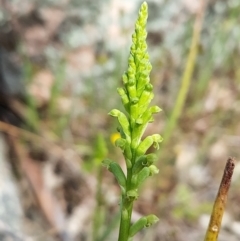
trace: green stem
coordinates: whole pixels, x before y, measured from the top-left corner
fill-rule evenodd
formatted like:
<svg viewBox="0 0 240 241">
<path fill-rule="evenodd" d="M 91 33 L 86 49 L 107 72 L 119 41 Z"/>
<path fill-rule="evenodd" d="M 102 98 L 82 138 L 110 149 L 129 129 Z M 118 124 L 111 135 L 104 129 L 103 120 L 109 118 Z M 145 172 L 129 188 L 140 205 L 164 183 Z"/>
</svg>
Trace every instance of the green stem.
<svg viewBox="0 0 240 241">
<path fill-rule="evenodd" d="M 131 225 L 131 218 L 133 205 L 133 201 L 129 202 L 131 201 L 126 200 L 126 196 L 124 202 L 124 204 L 121 213 L 121 220 L 120 225 L 119 236 L 118 241 L 128 241 L 130 225 Z M 127 209 L 125 209 L 125 206 L 127 206 Z M 127 213 L 127 218 L 126 216 Z"/>
<path fill-rule="evenodd" d="M 131 225 L 131 220 L 133 205 L 133 201 L 135 200 L 130 200 L 127 196 L 126 194 L 129 190 L 131 190 L 132 169 L 128 167 L 127 172 L 127 184 L 126 193 L 125 192 L 122 196 L 121 216 L 119 235 L 118 241 L 128 241 L 129 234 L 129 230 Z"/>
</svg>

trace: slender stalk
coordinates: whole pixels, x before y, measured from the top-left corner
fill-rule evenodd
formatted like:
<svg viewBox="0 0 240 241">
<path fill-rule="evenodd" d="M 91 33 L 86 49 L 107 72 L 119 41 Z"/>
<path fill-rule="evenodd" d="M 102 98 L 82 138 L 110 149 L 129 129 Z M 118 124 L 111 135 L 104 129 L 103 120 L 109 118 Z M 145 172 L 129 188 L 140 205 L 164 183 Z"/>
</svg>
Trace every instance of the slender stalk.
<svg viewBox="0 0 240 241">
<path fill-rule="evenodd" d="M 97 178 L 97 184 L 95 196 L 96 203 L 95 210 L 93 217 L 92 235 L 92 239 L 93 241 L 97 241 L 99 239 L 100 229 L 103 223 L 105 213 L 105 209 L 103 207 L 103 200 L 102 187 L 103 171 L 101 167 L 100 166 L 102 159 L 105 158 L 108 152 L 107 150 L 106 143 L 103 136 L 101 132 L 97 134 L 97 136 L 96 141 L 94 147 L 94 155 L 93 157 L 92 168 L 95 168 L 95 170 Z"/>
<path fill-rule="evenodd" d="M 97 189 L 95 198 L 96 202 L 95 213 L 94 211 L 93 222 L 93 241 L 95 241 L 98 239 L 101 222 L 102 221 L 101 217 L 103 209 L 102 204 L 102 191 L 101 187 L 102 183 L 102 168 L 101 170 L 98 166 L 97 169 Z"/>
<path fill-rule="evenodd" d="M 179 92 L 177 98 L 176 103 L 171 114 L 170 118 L 164 131 L 163 138 L 164 136 L 164 144 L 166 145 L 169 139 L 170 138 L 179 118 L 182 112 L 187 95 L 192 77 L 198 53 L 199 46 L 199 42 L 202 25 L 204 14 L 205 5 L 207 4 L 203 0 L 202 5 L 202 6 L 196 18 L 196 19 L 193 30 L 193 35 L 190 49 L 187 60 L 186 66 L 181 80 L 181 84 Z"/>
<path fill-rule="evenodd" d="M 235 165 L 235 161 L 233 158 L 229 158 L 227 161 L 225 168 L 220 186 L 216 197 L 211 216 L 207 231 L 205 237 L 204 241 L 217 241 L 219 232 L 221 227 L 221 223 L 224 212 L 227 199 L 228 191 L 230 187 L 232 177 Z"/>
<path fill-rule="evenodd" d="M 131 219 L 133 206 L 133 200 L 129 199 L 126 195 L 127 192 L 131 190 L 132 168 L 128 168 L 127 171 L 127 180 L 126 191 L 125 195 L 123 192 L 122 197 L 122 198 L 121 217 L 119 233 L 119 237 L 118 241 L 127 241 L 129 236 L 129 231 L 131 223 Z"/>
<path fill-rule="evenodd" d="M 123 201 L 123 207 L 121 214 L 121 219 L 120 223 L 119 236 L 118 241 L 127 241 L 129 236 L 129 231 L 131 224 L 131 220 L 133 205 L 133 201 L 128 201 L 125 196 L 125 199 Z M 127 207 L 126 209 L 124 208 Z"/>
</svg>

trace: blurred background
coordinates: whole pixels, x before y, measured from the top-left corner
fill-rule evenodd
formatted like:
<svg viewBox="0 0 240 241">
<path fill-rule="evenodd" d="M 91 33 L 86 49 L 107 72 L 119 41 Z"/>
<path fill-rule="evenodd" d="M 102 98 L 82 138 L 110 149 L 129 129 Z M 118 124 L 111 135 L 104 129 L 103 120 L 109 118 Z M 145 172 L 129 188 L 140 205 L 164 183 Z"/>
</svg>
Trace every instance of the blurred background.
<svg viewBox="0 0 240 241">
<path fill-rule="evenodd" d="M 113 108 L 122 108 L 116 88 L 122 85 L 121 76 L 127 68 L 127 62 L 132 35 L 141 0 L 111 0 L 0 0 L 0 175 L 0 240 L 47 241 L 100 241 L 117 240 L 119 216 L 119 199 L 120 191 L 112 174 L 101 166 L 101 161 L 107 157 L 119 162 L 123 167 L 124 161 L 120 151 L 113 145 L 117 132 L 117 121 L 106 114 Z M 147 27 L 149 52 L 153 69 L 151 73 L 151 80 L 155 89 L 155 97 L 153 103 L 159 105 L 163 110 L 149 127 L 146 134 L 158 133 L 163 134 L 176 102 L 191 45 L 195 20 L 201 11 L 204 11 L 201 35 L 198 46 L 198 54 L 187 97 L 181 114 L 168 139 L 157 153 L 159 157 L 157 165 L 160 170 L 159 174 L 149 180 L 142 186 L 140 196 L 134 207 L 133 220 L 137 220 L 140 216 L 155 213 L 161 220 L 154 226 L 139 233 L 135 240 L 173 241 L 192 240 L 203 240 L 214 200 L 216 195 L 227 158 L 233 155 L 238 161 L 240 156 L 240 99 L 240 0 L 209 0 L 204 10 L 199 0 L 148 0 L 149 14 Z M 219 240 L 235 241 L 240 239 L 240 166 L 237 161 Z"/>
</svg>

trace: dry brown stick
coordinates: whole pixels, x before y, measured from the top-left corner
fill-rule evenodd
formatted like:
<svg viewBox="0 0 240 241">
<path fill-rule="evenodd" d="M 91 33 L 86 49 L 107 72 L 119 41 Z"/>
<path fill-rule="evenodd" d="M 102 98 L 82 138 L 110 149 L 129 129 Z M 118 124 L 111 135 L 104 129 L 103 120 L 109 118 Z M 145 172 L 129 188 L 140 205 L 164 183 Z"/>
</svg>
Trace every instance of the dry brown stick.
<svg viewBox="0 0 240 241">
<path fill-rule="evenodd" d="M 13 137 L 18 138 L 24 138 L 30 141 L 36 142 L 37 143 L 39 142 L 43 144 L 44 145 L 58 146 L 55 142 L 47 139 L 31 132 L 17 127 L 7 123 L 0 121 L 0 131 L 1 131 Z"/>
<path fill-rule="evenodd" d="M 221 227 L 221 223 L 227 199 L 228 192 L 231 182 L 231 180 L 233 173 L 235 165 L 235 161 L 234 158 L 229 157 L 226 164 L 223 175 L 221 183 L 215 201 L 211 215 L 210 221 L 208 227 L 205 237 L 205 241 L 217 241 L 219 232 Z"/>
</svg>

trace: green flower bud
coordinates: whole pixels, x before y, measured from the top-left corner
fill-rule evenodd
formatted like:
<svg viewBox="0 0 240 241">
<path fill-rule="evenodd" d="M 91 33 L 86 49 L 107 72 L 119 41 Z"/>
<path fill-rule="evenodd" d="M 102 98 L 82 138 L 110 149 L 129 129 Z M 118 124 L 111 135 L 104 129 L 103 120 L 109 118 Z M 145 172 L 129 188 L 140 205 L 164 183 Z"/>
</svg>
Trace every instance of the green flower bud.
<svg viewBox="0 0 240 241">
<path fill-rule="evenodd" d="M 135 75 L 135 71 L 136 73 L 135 68 L 135 64 L 134 64 L 130 62 L 129 65 L 127 73 L 128 73 L 128 76 Z"/>
<path fill-rule="evenodd" d="M 123 152 L 127 166 L 127 168 L 131 168 L 132 166 L 131 160 L 132 158 L 132 154 L 131 150 L 130 145 L 125 139 L 121 138 L 120 138 L 115 141 L 115 145 L 120 148 Z"/>
<path fill-rule="evenodd" d="M 131 55 L 130 53 L 131 57 L 134 53 L 136 48 L 136 44 L 135 46 L 134 41 L 136 41 L 136 37 L 135 40 L 133 37 L 132 40 L 133 38 L 133 43 L 130 49 L 130 50 Z"/>
<path fill-rule="evenodd" d="M 140 97 L 138 105 L 139 107 L 140 112 L 139 113 L 140 115 L 146 111 L 148 107 L 148 106 L 150 103 L 154 96 L 154 94 L 153 94 L 151 89 L 145 88 L 145 90 L 143 90 L 141 97 Z M 148 85 L 150 85 L 149 83 Z"/>
<path fill-rule="evenodd" d="M 126 187 L 126 177 L 118 163 L 114 162 L 111 162 L 109 166 L 109 171 L 112 172 L 118 182 L 118 183 L 125 191 Z"/>
<path fill-rule="evenodd" d="M 149 75 L 149 71 L 145 69 L 147 68 L 144 65 L 144 70 L 142 70 L 137 78 L 138 78 L 137 86 L 137 90 L 138 96 L 139 97 L 141 96 L 143 91 L 145 88 L 146 84 L 148 84 L 150 80 Z M 141 68 L 140 66 L 139 68 Z"/>
<path fill-rule="evenodd" d="M 126 85 L 128 82 L 128 77 L 126 73 L 124 73 L 122 77 L 123 83 Z"/>
<path fill-rule="evenodd" d="M 156 154 L 152 153 L 151 154 L 143 155 L 137 158 L 137 159 L 133 167 L 132 172 L 133 174 L 137 174 L 138 173 L 145 167 L 150 167 L 157 159 L 157 158 Z M 151 172 L 153 172 L 154 170 L 151 171 L 151 168 L 150 171 Z"/>
<path fill-rule="evenodd" d="M 150 123 L 154 120 L 152 115 L 161 111 L 161 109 L 157 106 L 153 106 L 151 107 L 146 111 L 142 115 L 140 119 L 139 117 L 136 121 L 137 124 L 140 124 L 137 131 L 140 133 L 143 133 L 140 135 L 142 135 L 146 128 L 148 123 Z"/>
<path fill-rule="evenodd" d="M 136 124 L 141 125 L 142 125 L 144 121 L 143 120 L 142 118 L 139 118 L 136 120 Z"/>
<path fill-rule="evenodd" d="M 141 117 L 136 119 L 135 122 L 137 125 L 134 126 L 132 133 L 132 143 L 135 143 L 131 145 L 134 147 L 136 147 L 136 145 L 138 145 L 145 130 L 147 126 L 147 124 L 153 120 L 152 114 L 154 114 L 162 110 L 157 106 L 152 106 L 146 111 L 145 112 Z"/>
<path fill-rule="evenodd" d="M 141 156 L 136 160 L 136 161 L 133 167 L 132 171 L 133 175 L 138 173 L 145 167 L 145 163 L 147 163 L 147 156 L 145 155 Z"/>
<path fill-rule="evenodd" d="M 126 87 L 128 91 L 129 96 L 131 99 L 135 97 L 137 97 L 136 92 L 135 79 L 131 78 L 129 78 L 129 81 L 127 85 L 126 86 Z"/>
<path fill-rule="evenodd" d="M 153 153 L 146 155 L 147 163 L 143 165 L 149 166 L 153 163 L 157 161 L 157 155 Z"/>
<path fill-rule="evenodd" d="M 137 102 L 136 104 L 134 104 L 130 105 L 131 120 L 132 120 L 131 126 L 133 127 L 134 124 L 136 119 L 137 119 L 138 115 L 138 109 L 139 111 L 138 104 Z"/>
<path fill-rule="evenodd" d="M 129 65 L 129 67 L 130 65 L 132 69 L 133 68 L 135 72 L 136 70 L 136 68 L 133 55 L 131 54 L 130 53 L 128 61 Z M 131 46 L 133 47 L 134 50 L 135 48 L 135 46 Z"/>
<path fill-rule="evenodd" d="M 121 98 L 121 99 L 126 111 L 129 111 L 129 99 L 126 92 L 123 88 L 118 88 L 117 90 Z"/>
<path fill-rule="evenodd" d="M 146 179 L 147 178 L 150 176 L 150 171 L 149 167 L 145 167 L 139 172 L 137 182 L 137 186 L 140 186 Z"/>
<path fill-rule="evenodd" d="M 121 136 L 121 138 L 126 139 L 126 136 L 124 132 L 123 131 L 122 127 L 120 125 L 119 127 L 118 125 L 117 130 L 120 134 Z"/>
<path fill-rule="evenodd" d="M 139 195 L 136 189 L 132 189 L 134 190 L 129 190 L 126 195 L 127 195 L 127 198 L 132 201 L 137 200 L 139 196 Z"/>
<path fill-rule="evenodd" d="M 129 143 L 131 140 L 130 126 L 128 118 L 120 111 L 116 109 L 113 109 L 113 110 L 109 112 L 109 116 L 110 115 L 114 117 L 117 117 L 119 122 L 126 137 L 126 139 Z"/>
<path fill-rule="evenodd" d="M 143 217 L 141 218 L 130 227 L 129 236 L 130 237 L 132 237 L 138 232 L 144 228 L 148 225 L 148 221 L 146 217 Z"/>
<path fill-rule="evenodd" d="M 109 159 L 105 159 L 102 161 L 102 165 L 108 169 L 109 169 L 110 164 L 113 162 L 113 161 Z"/>
<path fill-rule="evenodd" d="M 152 106 L 154 107 L 151 107 L 143 114 L 141 118 L 136 119 L 136 121 L 135 121 L 137 125 L 134 126 L 132 133 L 132 147 L 135 148 L 139 145 L 141 138 L 146 128 L 148 123 L 153 120 L 152 114 L 156 113 L 162 110 L 157 106 Z"/>
<path fill-rule="evenodd" d="M 141 49 L 145 51 L 147 50 L 147 46 L 146 42 L 143 41 L 141 45 Z M 145 35 L 143 32 L 142 35 Z"/>
<path fill-rule="evenodd" d="M 107 168 L 110 172 L 112 172 L 116 179 L 122 191 L 122 193 L 125 193 L 126 189 L 126 177 L 118 163 L 111 161 L 113 160 L 107 159 L 106 159 L 102 161 L 102 165 Z"/>
<path fill-rule="evenodd" d="M 163 110 L 157 106 L 151 106 L 149 109 L 149 111 L 153 114 L 157 113 Z"/>
<path fill-rule="evenodd" d="M 140 156 L 145 154 L 146 152 L 150 147 L 150 146 L 154 144 L 154 147 L 157 148 L 158 148 L 158 143 L 162 142 L 163 138 L 158 134 L 154 134 L 154 135 L 146 137 L 139 145 L 136 152 L 137 156 Z"/>
<path fill-rule="evenodd" d="M 119 115 L 119 113 L 120 111 L 116 109 L 112 109 L 114 110 L 111 110 L 108 114 L 114 117 L 118 117 Z"/>
<path fill-rule="evenodd" d="M 138 146 L 140 142 L 141 138 L 137 133 L 135 136 L 133 132 L 131 147 L 133 147 L 131 148 L 135 150 Z"/>
<path fill-rule="evenodd" d="M 150 92 L 154 89 L 153 88 L 152 84 L 148 83 L 145 87 L 145 90 L 149 92 Z"/>
<path fill-rule="evenodd" d="M 132 161 L 132 151 L 130 145 L 131 144 L 127 142 L 125 145 L 125 148 L 123 153 L 126 161 L 127 167 L 127 168 L 131 168 L 132 166 L 131 159 Z"/>
<path fill-rule="evenodd" d="M 160 135 L 156 134 L 154 135 L 153 136 L 154 141 L 153 146 L 155 149 L 159 149 L 159 142 L 160 144 L 163 140 L 163 139 Z"/>
<path fill-rule="evenodd" d="M 150 215 L 149 215 L 146 217 L 147 221 L 147 223 L 145 227 L 148 227 L 158 222 L 159 220 L 160 219 L 156 216 L 152 214 Z"/>
<path fill-rule="evenodd" d="M 135 97 L 131 98 L 131 104 L 134 105 L 138 103 L 139 102 L 139 98 L 138 97 Z"/>
<path fill-rule="evenodd" d="M 136 120 L 136 123 L 139 124 L 144 125 L 142 124 L 147 124 L 152 118 L 152 114 L 154 114 L 159 112 L 162 110 L 157 106 L 153 106 L 151 107 L 146 111 L 143 113 L 141 117 Z M 142 129 L 142 127 L 140 127 L 138 131 L 140 132 L 140 129 Z"/>
<path fill-rule="evenodd" d="M 159 169 L 154 165 L 150 165 L 152 166 L 149 166 L 150 176 L 154 175 L 155 174 L 159 173 Z"/>
<path fill-rule="evenodd" d="M 118 147 L 122 150 L 124 150 L 126 145 L 127 140 L 126 142 L 126 140 L 122 138 L 118 138 L 115 142 L 115 146 Z"/>
</svg>

